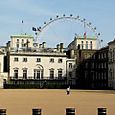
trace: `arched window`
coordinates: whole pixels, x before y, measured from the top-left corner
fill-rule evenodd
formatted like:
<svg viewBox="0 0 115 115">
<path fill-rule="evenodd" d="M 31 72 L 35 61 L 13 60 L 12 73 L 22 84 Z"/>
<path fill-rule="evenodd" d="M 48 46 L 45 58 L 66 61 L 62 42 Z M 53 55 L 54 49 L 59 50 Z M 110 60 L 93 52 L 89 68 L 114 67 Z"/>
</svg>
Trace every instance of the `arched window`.
<svg viewBox="0 0 115 115">
<path fill-rule="evenodd" d="M 23 68 L 23 79 L 27 79 L 27 68 Z"/>
<path fill-rule="evenodd" d="M 35 69 L 34 70 L 34 79 L 43 79 L 43 66 L 39 64 L 37 64 Z"/>
</svg>

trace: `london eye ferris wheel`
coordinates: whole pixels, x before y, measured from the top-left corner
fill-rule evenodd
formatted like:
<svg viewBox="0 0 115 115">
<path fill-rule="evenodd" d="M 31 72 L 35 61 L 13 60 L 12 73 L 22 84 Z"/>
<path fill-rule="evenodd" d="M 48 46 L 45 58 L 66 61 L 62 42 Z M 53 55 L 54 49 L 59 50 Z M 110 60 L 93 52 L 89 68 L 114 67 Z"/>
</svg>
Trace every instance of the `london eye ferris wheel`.
<svg viewBox="0 0 115 115">
<path fill-rule="evenodd" d="M 54 24 L 58 24 L 58 26 L 60 22 L 60 28 L 64 27 L 63 26 L 63 23 L 67 24 L 67 22 L 70 22 L 70 25 L 72 25 L 73 22 L 74 26 L 76 26 L 75 24 L 77 21 L 77 25 L 79 23 L 82 28 L 84 33 L 82 34 L 86 34 L 89 35 L 87 34 L 89 30 L 91 34 L 92 33 L 94 38 L 97 39 L 98 43 L 98 47 L 99 45 L 101 48 L 101 44 L 102 40 L 99 39 L 100 35 L 99 31 L 98 33 L 97 30 L 96 26 L 93 26 L 93 24 L 85 19 L 86 18 L 81 18 L 81 17 L 77 15 L 78 16 L 74 16 L 71 14 L 68 16 L 67 17 L 64 13 L 62 16 L 57 15 L 53 18 L 51 18 L 47 21 L 44 22 L 42 26 L 36 27 L 32 27 L 32 29 L 35 33 L 35 42 L 39 42 L 37 41 L 41 38 L 41 34 L 43 36 L 42 34 L 47 31 L 44 30 L 50 29 L 48 27 Z M 76 37 L 78 34 L 74 28 L 74 33 Z M 51 28 L 51 32 L 52 30 L 55 34 L 54 29 L 52 29 Z M 66 33 L 66 30 L 65 32 L 61 32 L 61 34 Z M 55 36 L 57 37 L 57 33 Z M 71 28 L 73 27 L 69 27 Z M 59 23 L 56 23 L 57 22 Z M 55 42 L 55 39 L 54 40 Z"/>
</svg>

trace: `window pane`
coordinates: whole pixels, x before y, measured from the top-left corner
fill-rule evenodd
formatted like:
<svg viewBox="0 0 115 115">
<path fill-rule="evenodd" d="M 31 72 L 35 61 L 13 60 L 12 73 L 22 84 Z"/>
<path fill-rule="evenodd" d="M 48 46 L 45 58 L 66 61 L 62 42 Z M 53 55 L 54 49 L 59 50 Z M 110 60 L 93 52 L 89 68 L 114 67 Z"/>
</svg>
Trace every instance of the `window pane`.
<svg viewBox="0 0 115 115">
<path fill-rule="evenodd" d="M 37 62 L 41 62 L 41 58 L 37 58 Z"/>
<path fill-rule="evenodd" d="M 58 59 L 58 63 L 62 63 L 62 59 Z"/>
<path fill-rule="evenodd" d="M 51 57 L 50 62 L 52 62 L 53 64 L 54 60 L 53 57 L 52 59 Z"/>
<path fill-rule="evenodd" d="M 61 79 L 62 77 L 62 70 L 58 70 L 58 78 Z"/>
<path fill-rule="evenodd" d="M 27 70 L 23 70 L 23 79 L 27 79 Z"/>
<path fill-rule="evenodd" d="M 17 63 L 18 59 L 17 56 L 16 58 L 15 56 L 14 61 L 16 61 Z"/>
<path fill-rule="evenodd" d="M 27 58 L 23 58 L 23 62 L 27 62 Z"/>
<path fill-rule="evenodd" d="M 18 78 L 18 70 L 14 70 L 14 78 Z"/>
<path fill-rule="evenodd" d="M 50 79 L 53 79 L 54 77 L 54 70 L 50 70 Z"/>
</svg>

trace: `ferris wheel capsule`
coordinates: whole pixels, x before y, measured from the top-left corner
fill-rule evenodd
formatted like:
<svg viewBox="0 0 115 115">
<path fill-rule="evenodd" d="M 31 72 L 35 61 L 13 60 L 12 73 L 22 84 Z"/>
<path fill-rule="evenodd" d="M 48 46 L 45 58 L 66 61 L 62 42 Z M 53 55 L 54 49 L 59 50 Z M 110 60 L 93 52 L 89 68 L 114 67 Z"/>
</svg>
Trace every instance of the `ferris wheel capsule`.
<svg viewBox="0 0 115 115">
<path fill-rule="evenodd" d="M 89 25 L 91 25 L 91 22 L 89 22 Z"/>
<path fill-rule="evenodd" d="M 70 14 L 71 17 L 74 15 Z"/>
<path fill-rule="evenodd" d="M 58 16 L 57 14 L 56 18 L 60 17 Z"/>
<path fill-rule="evenodd" d="M 79 18 L 79 16 L 76 17 Z"/>
<path fill-rule="evenodd" d="M 94 30 L 96 30 L 96 27 L 94 27 Z"/>
<path fill-rule="evenodd" d="M 84 17 L 83 21 L 87 20 L 85 19 Z"/>
<path fill-rule="evenodd" d="M 46 22 L 43 23 L 46 24 Z"/>
<path fill-rule="evenodd" d="M 97 34 L 100 35 L 100 33 Z"/>
</svg>

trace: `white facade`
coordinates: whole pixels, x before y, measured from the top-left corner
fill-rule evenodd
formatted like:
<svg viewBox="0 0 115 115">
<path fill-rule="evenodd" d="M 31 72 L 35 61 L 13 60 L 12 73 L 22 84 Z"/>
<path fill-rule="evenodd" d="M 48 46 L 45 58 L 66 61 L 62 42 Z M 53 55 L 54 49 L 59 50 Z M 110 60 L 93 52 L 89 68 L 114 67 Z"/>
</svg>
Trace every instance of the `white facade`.
<svg viewBox="0 0 115 115">
<path fill-rule="evenodd" d="M 11 48 L 15 49 L 19 48 L 18 49 L 26 47 L 33 47 L 34 39 L 32 36 L 28 35 L 12 35 L 11 37 L 10 48 L 13 49 Z"/>
<path fill-rule="evenodd" d="M 108 70 L 108 83 L 109 87 L 113 88 L 114 90 L 115 88 L 115 40 L 113 40 L 113 41 L 108 43 L 109 47 L 109 51 L 108 54 L 109 52 L 109 57 Z"/>
<path fill-rule="evenodd" d="M 0 88 L 3 88 L 3 83 L 5 79 L 6 81 L 8 77 L 8 73 L 5 73 L 3 69 L 4 69 L 4 53 L 0 51 Z"/>
<path fill-rule="evenodd" d="M 4 53 L 0 51 L 0 73 L 3 73 L 4 61 Z"/>
<path fill-rule="evenodd" d="M 72 50 L 81 49 L 93 49 L 93 50 L 97 49 L 97 39 L 96 38 L 92 38 L 86 37 L 88 38 L 81 37 L 77 37 L 77 35 L 74 39 L 68 46 L 69 49 L 74 49 Z"/>
<path fill-rule="evenodd" d="M 59 48 L 58 46 L 57 50 L 52 48 L 45 48 L 45 42 L 44 42 L 38 46 L 40 47 L 34 47 L 34 41 L 32 36 L 24 35 L 18 35 L 14 36 L 11 36 L 11 41 L 9 47 L 9 56 L 8 54 L 9 60 L 9 77 L 12 79 L 47 79 L 51 78 L 54 79 L 59 78 L 66 77 L 66 62 L 67 56 L 66 58 L 66 53 L 63 52 L 63 43 L 60 43 Z M 24 47 L 24 43 L 25 45 L 27 41 L 28 43 L 28 47 Z M 19 48 L 18 49 L 20 50 L 13 50 L 15 49 Z"/>
<path fill-rule="evenodd" d="M 62 73 L 60 73 L 62 77 L 65 77 L 66 75 L 66 54 L 59 53 L 55 54 L 57 53 L 42 53 L 44 52 L 40 53 L 25 52 L 10 52 L 10 63 L 9 67 L 10 71 L 10 77 L 13 78 L 23 79 L 24 77 L 24 72 L 28 72 L 25 74 L 27 74 L 25 78 L 26 79 L 37 79 L 38 76 L 38 79 L 48 79 L 52 77 L 50 76 L 52 76 L 53 79 L 54 77 L 54 79 L 59 77 L 59 72 L 62 71 Z M 18 70 L 18 75 L 16 75 L 16 73 Z M 52 73 L 53 74 L 55 75 L 51 75 Z M 53 71 L 53 73 L 50 72 Z"/>
</svg>

